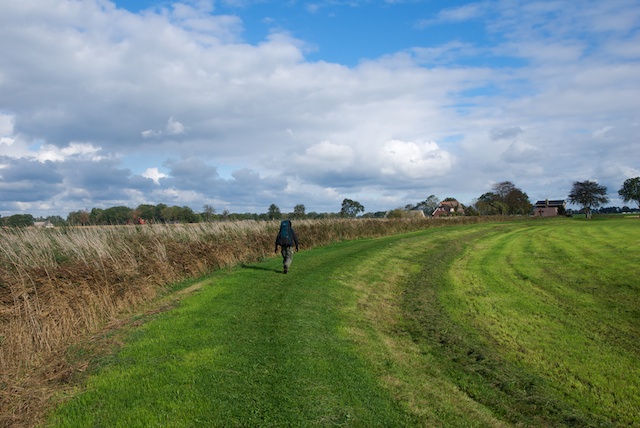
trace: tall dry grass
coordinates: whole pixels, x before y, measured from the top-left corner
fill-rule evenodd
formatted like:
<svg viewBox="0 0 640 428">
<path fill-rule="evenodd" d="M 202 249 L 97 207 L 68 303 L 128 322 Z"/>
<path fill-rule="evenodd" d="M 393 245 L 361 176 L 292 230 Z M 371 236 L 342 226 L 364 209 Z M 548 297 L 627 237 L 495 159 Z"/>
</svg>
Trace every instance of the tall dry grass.
<svg viewBox="0 0 640 428">
<path fill-rule="evenodd" d="M 66 350 L 75 343 L 97 332 L 110 322 L 130 316 L 133 311 L 157 297 L 168 284 L 203 275 L 214 270 L 246 262 L 253 262 L 272 255 L 278 222 L 243 221 L 206 223 L 183 225 L 160 225 L 0 230 L 0 409 L 0 426 L 32 426 L 38 419 L 53 393 L 77 369 L 65 356 Z M 378 220 L 380 219 L 293 221 L 303 249 L 351 239 L 382 236 L 421 229 L 484 221 L 480 218 L 459 217 L 451 219 Z"/>
</svg>

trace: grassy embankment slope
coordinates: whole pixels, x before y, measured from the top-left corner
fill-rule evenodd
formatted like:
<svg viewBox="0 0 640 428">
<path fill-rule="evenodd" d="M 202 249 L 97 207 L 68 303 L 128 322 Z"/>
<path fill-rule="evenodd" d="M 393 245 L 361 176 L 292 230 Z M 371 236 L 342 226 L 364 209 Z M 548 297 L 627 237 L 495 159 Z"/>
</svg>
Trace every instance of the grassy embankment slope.
<svg viewBox="0 0 640 428">
<path fill-rule="evenodd" d="M 393 237 L 353 241 L 296 254 L 291 274 L 282 276 L 277 258 L 208 276 L 199 292 L 184 299 L 178 308 L 157 315 L 147 323 L 126 333 L 128 343 L 117 353 L 103 360 L 82 391 L 57 411 L 50 420 L 52 426 L 620 426 L 638 426 L 640 419 L 633 409 L 640 408 L 639 256 L 640 229 L 634 220 L 577 221 L 559 220 L 475 225 L 430 230 Z"/>
</svg>

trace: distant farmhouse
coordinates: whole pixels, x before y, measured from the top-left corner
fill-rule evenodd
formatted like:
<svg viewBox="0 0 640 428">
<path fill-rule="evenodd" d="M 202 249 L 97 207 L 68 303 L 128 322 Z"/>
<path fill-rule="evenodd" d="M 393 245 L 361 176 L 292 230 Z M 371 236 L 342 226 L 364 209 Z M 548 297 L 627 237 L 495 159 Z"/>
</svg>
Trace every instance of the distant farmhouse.
<svg viewBox="0 0 640 428">
<path fill-rule="evenodd" d="M 460 215 L 464 215 L 464 210 L 462 205 L 458 201 L 454 199 L 444 201 L 440 203 L 437 208 L 433 211 L 432 216 L 435 217 L 449 216 Z"/>
<path fill-rule="evenodd" d="M 534 216 L 545 217 L 550 217 L 555 216 L 564 215 L 566 211 L 566 202 L 563 200 L 551 200 L 547 199 L 543 201 L 537 201 L 534 206 Z"/>
</svg>

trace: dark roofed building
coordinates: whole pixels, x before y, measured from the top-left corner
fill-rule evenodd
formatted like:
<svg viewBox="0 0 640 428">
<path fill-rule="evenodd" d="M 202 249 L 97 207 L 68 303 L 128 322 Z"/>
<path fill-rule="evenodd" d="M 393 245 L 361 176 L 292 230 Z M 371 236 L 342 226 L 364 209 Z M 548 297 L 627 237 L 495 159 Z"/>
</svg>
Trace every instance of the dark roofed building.
<svg viewBox="0 0 640 428">
<path fill-rule="evenodd" d="M 537 201 L 534 206 L 534 216 L 547 217 L 555 216 L 564 215 L 566 210 L 566 200 L 551 200 L 547 199 L 542 201 Z"/>
</svg>

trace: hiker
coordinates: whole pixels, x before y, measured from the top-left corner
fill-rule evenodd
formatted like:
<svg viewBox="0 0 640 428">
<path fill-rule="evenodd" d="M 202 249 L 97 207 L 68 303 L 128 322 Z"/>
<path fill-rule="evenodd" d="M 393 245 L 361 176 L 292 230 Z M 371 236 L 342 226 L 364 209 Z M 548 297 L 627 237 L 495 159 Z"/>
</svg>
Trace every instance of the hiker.
<svg viewBox="0 0 640 428">
<path fill-rule="evenodd" d="M 281 245 L 281 252 L 283 259 L 283 271 L 286 275 L 292 262 L 293 254 L 293 245 L 295 244 L 296 253 L 298 250 L 298 240 L 294 230 L 293 230 L 290 220 L 283 220 L 280 225 L 280 229 L 275 242 L 275 254 L 278 250 L 278 245 Z"/>
</svg>

